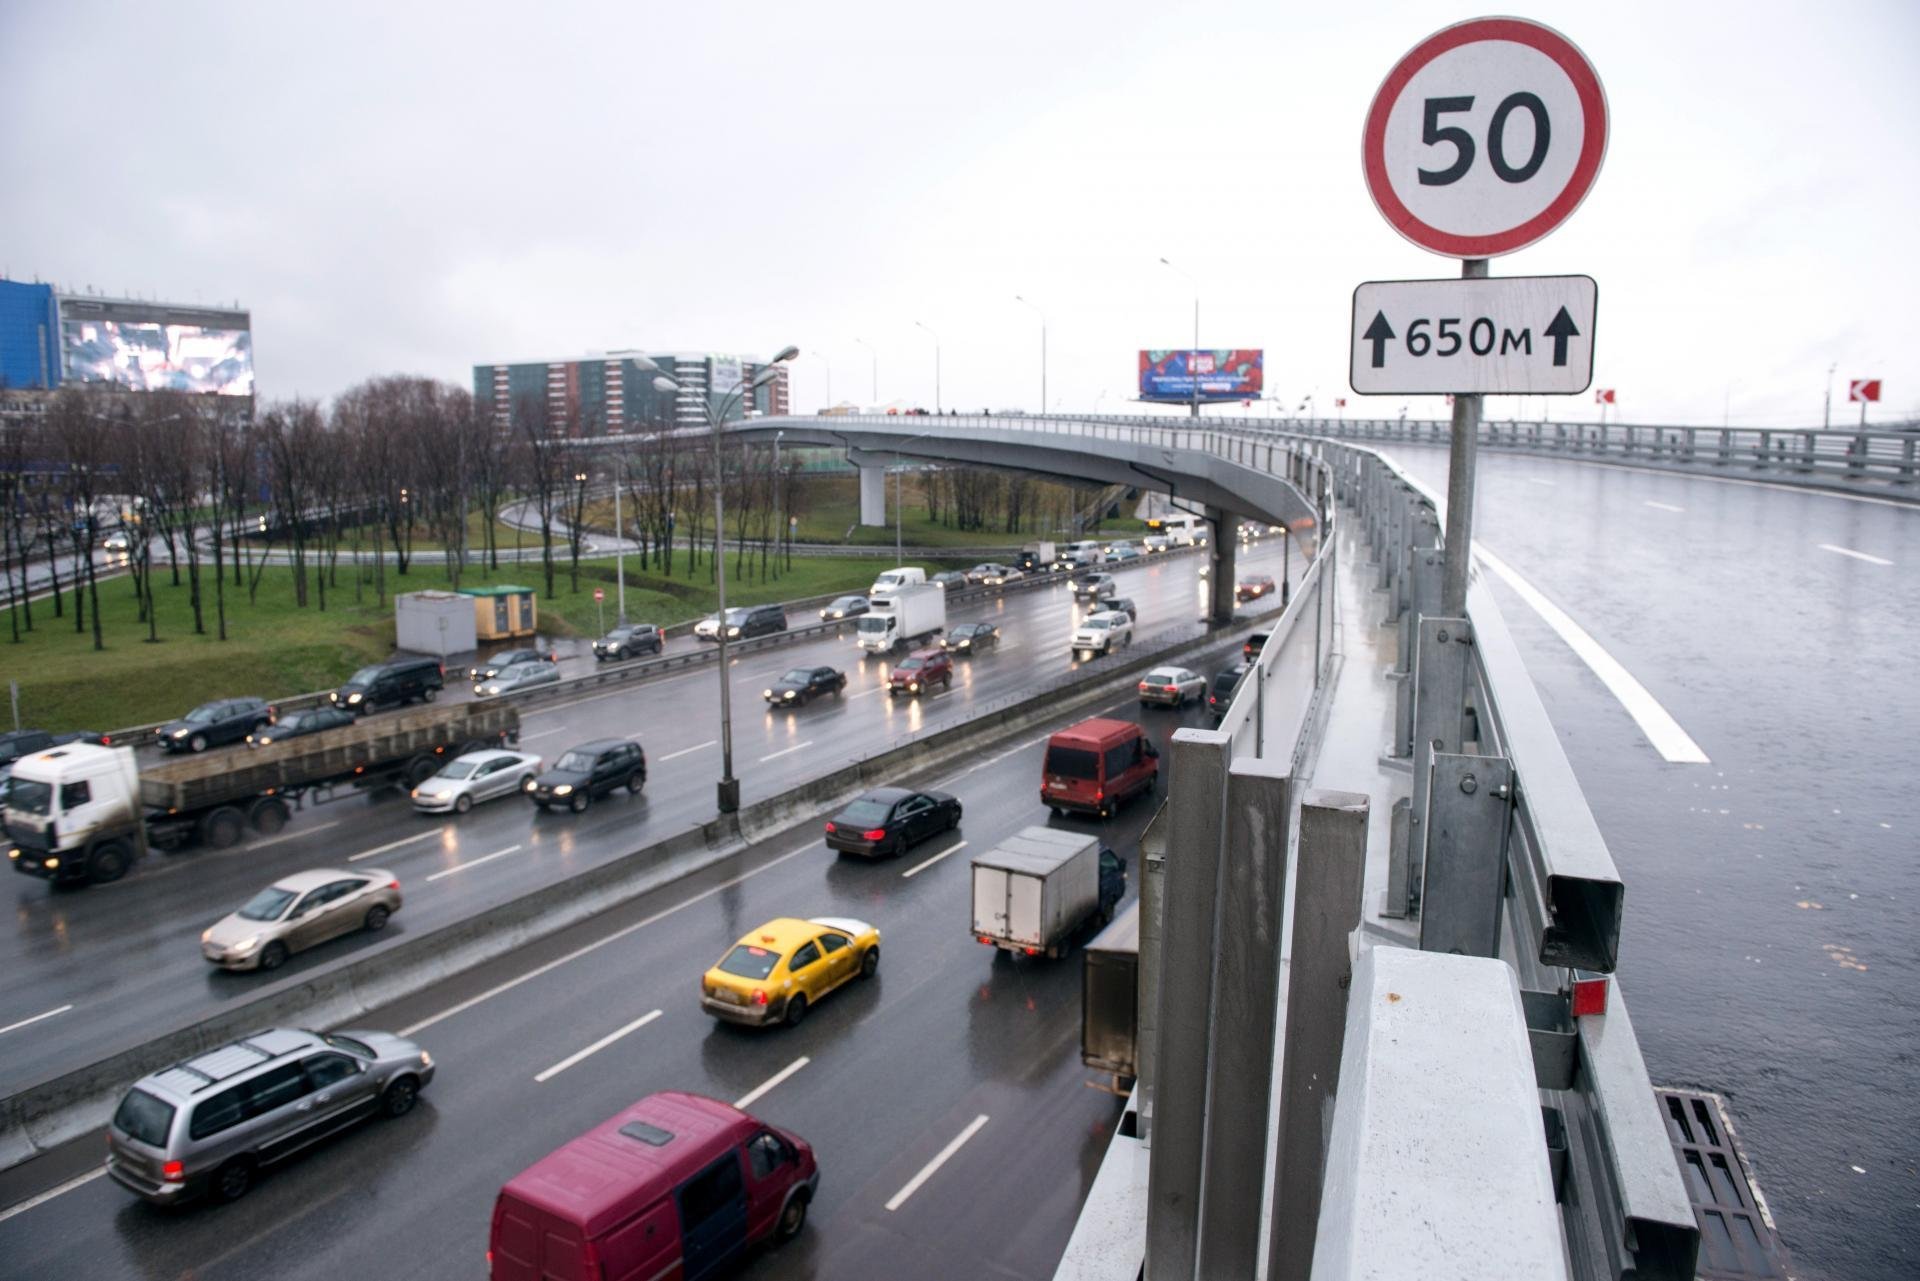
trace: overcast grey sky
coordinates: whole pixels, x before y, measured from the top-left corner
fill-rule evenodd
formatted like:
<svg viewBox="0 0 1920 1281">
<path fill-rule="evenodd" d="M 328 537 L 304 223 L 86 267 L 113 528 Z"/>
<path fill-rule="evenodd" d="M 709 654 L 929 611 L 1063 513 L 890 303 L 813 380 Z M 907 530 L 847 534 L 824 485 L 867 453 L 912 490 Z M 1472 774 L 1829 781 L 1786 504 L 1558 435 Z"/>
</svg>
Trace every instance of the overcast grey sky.
<svg viewBox="0 0 1920 1281">
<path fill-rule="evenodd" d="M 1391 416 L 1404 398 L 1363 401 L 1344 389 L 1350 291 L 1360 280 L 1457 275 L 1458 265 L 1404 243 L 1373 209 L 1359 167 L 1361 121 L 1378 83 L 1401 54 L 1436 28 L 1483 12 L 1421 4 L 1060 4 L 166 5 L 0 0 L 0 275 L 176 300 L 239 301 L 252 309 L 260 392 L 328 396 L 373 373 L 412 372 L 467 383 L 475 361 L 578 355 L 629 345 L 758 353 L 797 343 L 796 407 L 843 399 L 870 401 L 873 345 L 881 399 L 934 400 L 933 330 L 939 333 L 947 407 L 1038 406 L 1039 322 L 1017 293 L 1046 311 L 1051 399 L 1065 409 L 1125 409 L 1139 348 L 1187 344 L 1193 291 L 1157 260 L 1166 255 L 1200 282 L 1202 346 L 1264 347 L 1272 399 Z M 1589 273 L 1600 283 L 1595 386 L 1615 387 L 1626 420 L 1817 424 L 1827 375 L 1886 379 L 1875 420 L 1920 414 L 1920 155 L 1920 4 L 1668 3 L 1520 5 L 1582 46 L 1607 87 L 1613 135 L 1594 193 L 1559 232 L 1493 265 L 1493 274 Z M 1555 401 L 1556 416 L 1594 418 L 1591 395 Z"/>
</svg>

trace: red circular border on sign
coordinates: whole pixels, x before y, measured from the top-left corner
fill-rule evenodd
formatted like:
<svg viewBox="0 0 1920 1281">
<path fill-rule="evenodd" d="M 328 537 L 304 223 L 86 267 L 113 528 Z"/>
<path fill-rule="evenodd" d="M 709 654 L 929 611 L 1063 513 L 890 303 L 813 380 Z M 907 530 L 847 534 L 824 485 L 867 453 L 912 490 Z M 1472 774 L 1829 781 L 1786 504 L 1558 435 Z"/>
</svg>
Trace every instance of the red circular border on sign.
<svg viewBox="0 0 1920 1281">
<path fill-rule="evenodd" d="M 1369 191 L 1383 216 L 1402 236 L 1423 248 L 1452 257 L 1483 258 L 1514 252 L 1546 236 L 1578 206 L 1592 186 L 1604 155 L 1608 124 L 1604 93 L 1594 69 L 1581 52 L 1561 34 L 1539 24 L 1513 18 L 1488 18 L 1468 21 L 1435 33 L 1404 56 L 1383 81 L 1368 112 L 1363 138 L 1363 165 Z M 1560 194 L 1541 213 L 1507 231 L 1479 236 L 1457 236 L 1426 224 L 1408 210 L 1395 193 L 1385 171 L 1384 136 L 1389 113 L 1413 76 L 1435 58 L 1464 44 L 1498 40 L 1526 45 L 1550 57 L 1568 76 L 1576 90 L 1585 120 L 1583 146 L 1574 170 Z"/>
</svg>

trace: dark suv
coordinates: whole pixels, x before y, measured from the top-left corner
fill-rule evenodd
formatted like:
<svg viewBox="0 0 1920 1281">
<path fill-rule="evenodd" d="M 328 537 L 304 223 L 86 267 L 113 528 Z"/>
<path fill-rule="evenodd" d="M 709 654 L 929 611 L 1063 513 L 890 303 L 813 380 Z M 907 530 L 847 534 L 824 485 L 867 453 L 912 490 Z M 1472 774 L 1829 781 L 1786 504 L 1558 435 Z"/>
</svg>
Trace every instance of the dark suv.
<svg viewBox="0 0 1920 1281">
<path fill-rule="evenodd" d="M 330 696 L 331 704 L 357 714 L 390 706 L 399 706 L 416 700 L 432 702 L 444 686 L 444 670 L 437 660 L 429 658 L 395 660 L 362 668 Z"/>
<path fill-rule="evenodd" d="M 163 723 L 158 732 L 158 741 L 169 752 L 191 751 L 197 753 L 218 745 L 241 742 L 256 730 L 271 722 L 274 713 L 264 700 L 250 697 L 210 701 L 193 709 L 180 719 Z"/>
<path fill-rule="evenodd" d="M 1239 684 L 1249 670 L 1247 666 L 1235 666 L 1218 670 L 1211 679 L 1207 697 L 1207 707 L 1216 725 L 1225 716 L 1230 707 Z"/>
<path fill-rule="evenodd" d="M 593 642 L 592 648 L 597 661 L 622 660 L 643 654 L 656 655 L 662 652 L 664 641 L 663 633 L 657 626 L 650 624 L 634 624 L 614 628 L 604 637 Z"/>
<path fill-rule="evenodd" d="M 44 750 L 54 745 L 54 737 L 46 731 L 29 729 L 9 732 L 0 735 L 0 766 L 9 766 L 23 756 Z"/>
<path fill-rule="evenodd" d="M 639 742 L 625 739 L 602 739 L 581 744 L 562 754 L 550 768 L 527 783 L 526 793 L 539 809 L 545 810 L 556 804 L 568 806 L 574 813 L 584 812 L 593 800 L 623 785 L 634 795 L 641 791 L 646 779 L 647 767 L 644 752 Z"/>
</svg>

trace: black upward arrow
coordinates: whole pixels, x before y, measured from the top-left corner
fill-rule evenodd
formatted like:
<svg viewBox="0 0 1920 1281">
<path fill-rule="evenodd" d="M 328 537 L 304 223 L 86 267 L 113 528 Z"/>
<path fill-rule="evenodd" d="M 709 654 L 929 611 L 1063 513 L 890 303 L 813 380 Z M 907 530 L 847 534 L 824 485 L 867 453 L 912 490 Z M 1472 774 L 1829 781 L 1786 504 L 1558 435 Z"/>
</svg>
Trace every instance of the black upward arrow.
<svg viewBox="0 0 1920 1281">
<path fill-rule="evenodd" d="M 1544 332 L 1553 339 L 1554 345 L 1553 366 L 1565 366 L 1568 341 L 1570 337 L 1580 334 L 1566 308 L 1562 306 Z"/>
<path fill-rule="evenodd" d="M 1371 368 L 1382 368 L 1384 363 L 1384 344 L 1397 336 L 1385 318 L 1383 311 L 1377 311 L 1375 317 L 1363 334 L 1362 339 L 1373 344 Z M 1564 350 L 1564 340 L 1561 340 L 1561 350 Z"/>
</svg>

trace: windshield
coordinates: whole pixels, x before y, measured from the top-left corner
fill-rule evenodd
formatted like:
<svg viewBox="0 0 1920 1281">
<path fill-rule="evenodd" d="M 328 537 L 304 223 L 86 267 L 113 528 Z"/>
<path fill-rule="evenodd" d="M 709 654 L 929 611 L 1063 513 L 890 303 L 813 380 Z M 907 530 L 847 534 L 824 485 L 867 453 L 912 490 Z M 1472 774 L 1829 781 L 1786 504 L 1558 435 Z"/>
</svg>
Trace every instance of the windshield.
<svg viewBox="0 0 1920 1281">
<path fill-rule="evenodd" d="M 896 665 L 895 670 L 909 672 L 919 670 L 922 666 L 922 659 L 910 657 L 901 661 Z"/>
<path fill-rule="evenodd" d="M 831 604 L 829 608 L 834 609 L 844 609 L 851 608 L 859 602 L 859 598 L 848 596 L 844 597 L 836 598 Z"/>
<path fill-rule="evenodd" d="M 204 705 L 195 708 L 188 712 L 183 719 L 189 723 L 205 723 L 216 719 L 217 709 L 216 705 Z"/>
<path fill-rule="evenodd" d="M 840 815 L 838 821 L 849 825 L 863 828 L 885 822 L 891 807 L 887 803 L 866 799 L 852 802 Z"/>
<path fill-rule="evenodd" d="M 271 921 L 279 919 L 297 896 L 296 892 L 276 887 L 269 887 L 258 894 L 239 910 L 238 915 L 243 919 L 259 921 Z"/>
<path fill-rule="evenodd" d="M 890 616 L 884 615 L 879 616 L 869 615 L 858 620 L 856 624 L 856 631 L 862 634 L 880 634 L 885 632 L 889 629 L 891 621 Z"/>
<path fill-rule="evenodd" d="M 1085 626 L 1091 630 L 1102 630 L 1106 629 L 1111 625 L 1110 620 L 1104 617 L 1097 616 L 1087 620 Z"/>
<path fill-rule="evenodd" d="M 742 623 L 748 616 L 750 611 L 745 608 L 736 608 L 727 610 L 726 621 L 729 625 L 736 625 Z"/>
<path fill-rule="evenodd" d="M 1079 779 L 1093 779 L 1097 777 L 1099 757 L 1097 752 L 1076 748 L 1057 746 L 1049 746 L 1044 766 L 1044 773 Z"/>
<path fill-rule="evenodd" d="M 570 751 L 562 756 L 555 765 L 556 770 L 572 772 L 590 772 L 593 767 L 595 757 L 589 753 L 577 751 Z"/>
<path fill-rule="evenodd" d="M 381 669 L 378 665 L 365 667 L 356 671 L 348 681 L 347 685 L 364 685 L 373 683 L 380 674 Z"/>
<path fill-rule="evenodd" d="M 720 963 L 718 968 L 726 973 L 754 980 L 762 980 L 768 977 L 780 959 L 777 953 L 762 947 L 739 944 Z"/>
<path fill-rule="evenodd" d="M 356 1039 L 338 1034 L 321 1034 L 321 1038 L 330 1046 L 365 1060 L 371 1060 L 377 1057 L 373 1049 L 365 1043 Z"/>
<path fill-rule="evenodd" d="M 438 773 L 438 777 L 451 780 L 459 780 L 471 777 L 478 767 L 479 762 L 458 759 L 443 767 Z"/>
<path fill-rule="evenodd" d="M 53 786 L 44 782 L 22 779 L 16 776 L 11 779 L 6 803 L 8 807 L 25 813 L 43 816 L 49 814 Z"/>
<path fill-rule="evenodd" d="M 887 571 L 876 577 L 876 585 L 895 585 L 901 582 L 901 575 L 893 571 Z"/>
<path fill-rule="evenodd" d="M 805 684 L 810 680 L 812 675 L 808 669 L 791 669 L 780 678 L 780 683 L 787 684 Z"/>
</svg>

